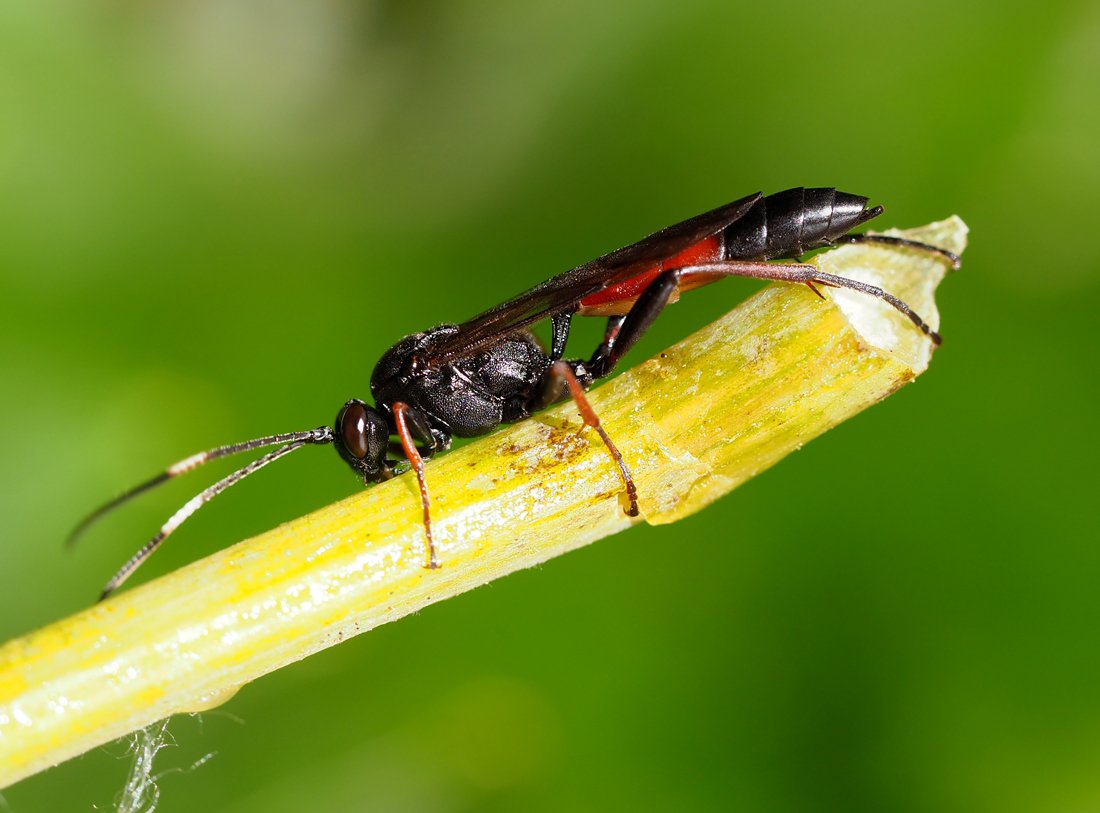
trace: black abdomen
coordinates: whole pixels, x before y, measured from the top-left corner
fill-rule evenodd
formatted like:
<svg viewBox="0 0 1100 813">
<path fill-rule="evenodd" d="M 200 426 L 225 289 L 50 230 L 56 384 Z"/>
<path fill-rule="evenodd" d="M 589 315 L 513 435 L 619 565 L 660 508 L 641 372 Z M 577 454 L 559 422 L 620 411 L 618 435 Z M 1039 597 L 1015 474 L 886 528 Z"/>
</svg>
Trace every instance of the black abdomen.
<svg viewBox="0 0 1100 813">
<path fill-rule="evenodd" d="M 770 195 L 760 199 L 746 214 L 723 231 L 723 258 L 733 260 L 794 259 L 811 250 L 824 247 L 882 212 L 882 207 L 867 208 L 868 198 L 837 191 L 833 188 L 805 188 L 799 187 Z"/>
</svg>

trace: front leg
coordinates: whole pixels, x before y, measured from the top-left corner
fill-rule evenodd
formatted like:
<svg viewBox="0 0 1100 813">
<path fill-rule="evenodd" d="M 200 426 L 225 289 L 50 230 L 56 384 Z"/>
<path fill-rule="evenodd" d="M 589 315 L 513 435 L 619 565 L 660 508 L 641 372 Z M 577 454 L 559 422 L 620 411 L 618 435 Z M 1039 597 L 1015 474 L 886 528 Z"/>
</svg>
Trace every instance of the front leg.
<svg viewBox="0 0 1100 813">
<path fill-rule="evenodd" d="M 451 444 L 451 435 L 433 428 L 428 432 L 424 425 L 410 422 L 410 429 L 413 435 L 419 441 L 416 445 L 416 449 L 425 460 L 429 460 L 437 453 L 449 449 Z M 390 454 L 404 457 L 404 445 L 399 441 L 389 441 L 388 448 Z M 409 414 L 419 414 L 414 412 Z"/>
<path fill-rule="evenodd" d="M 423 513 L 423 521 L 427 551 L 426 568 L 437 569 L 439 565 L 432 533 L 430 514 L 430 497 L 425 476 L 425 462 L 416 445 L 414 435 L 419 435 L 422 440 L 428 441 L 434 437 L 429 423 L 417 410 L 403 402 L 395 402 L 392 407 L 396 431 L 401 443 L 403 453 L 415 472 L 417 477 Z"/>
</svg>

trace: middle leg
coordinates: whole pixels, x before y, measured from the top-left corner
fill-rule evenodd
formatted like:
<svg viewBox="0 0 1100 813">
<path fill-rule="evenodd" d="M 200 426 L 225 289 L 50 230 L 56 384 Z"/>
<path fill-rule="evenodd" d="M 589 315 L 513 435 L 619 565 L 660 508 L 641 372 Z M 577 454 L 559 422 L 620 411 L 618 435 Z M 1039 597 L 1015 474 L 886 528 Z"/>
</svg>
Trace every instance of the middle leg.
<svg viewBox="0 0 1100 813">
<path fill-rule="evenodd" d="M 550 391 L 559 391 L 564 382 L 586 425 L 594 429 L 600 437 L 618 468 L 630 504 L 626 511 L 627 515 L 633 517 L 639 514 L 637 491 L 631 472 L 622 455 L 602 425 L 598 416 L 588 401 L 584 389 L 569 363 L 561 360 L 552 363 L 547 373 L 546 388 Z"/>
</svg>

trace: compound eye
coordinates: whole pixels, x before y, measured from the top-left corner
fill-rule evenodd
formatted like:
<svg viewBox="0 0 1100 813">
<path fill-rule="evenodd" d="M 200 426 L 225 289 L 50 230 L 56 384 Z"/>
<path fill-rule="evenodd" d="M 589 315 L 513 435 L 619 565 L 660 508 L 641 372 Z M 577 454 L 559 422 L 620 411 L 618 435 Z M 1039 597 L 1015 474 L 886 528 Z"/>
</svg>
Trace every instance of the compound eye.
<svg viewBox="0 0 1100 813">
<path fill-rule="evenodd" d="M 357 402 L 353 402 L 346 405 L 340 417 L 339 428 L 344 446 L 349 453 L 359 459 L 364 459 L 367 454 L 367 412 L 364 404 Z"/>
</svg>

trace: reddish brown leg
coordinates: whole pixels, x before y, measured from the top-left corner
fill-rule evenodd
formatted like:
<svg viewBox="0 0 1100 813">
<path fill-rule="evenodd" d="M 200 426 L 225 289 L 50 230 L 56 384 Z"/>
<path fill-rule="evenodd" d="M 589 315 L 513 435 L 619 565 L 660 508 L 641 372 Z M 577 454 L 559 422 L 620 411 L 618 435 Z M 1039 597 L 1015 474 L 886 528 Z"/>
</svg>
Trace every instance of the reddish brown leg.
<svg viewBox="0 0 1100 813">
<path fill-rule="evenodd" d="M 599 418 L 587 400 L 584 390 L 568 363 L 558 360 L 551 365 L 550 374 L 566 382 L 571 396 L 578 408 L 584 423 L 595 430 L 603 441 L 618 469 L 629 499 L 630 505 L 626 512 L 628 516 L 637 516 L 639 512 L 636 487 L 631 473 L 620 452 L 601 425 Z"/>
<path fill-rule="evenodd" d="M 425 467 L 424 461 L 416 447 L 413 436 L 409 428 L 407 415 L 408 405 L 402 402 L 395 402 L 392 407 L 397 431 L 406 459 L 409 461 L 417 476 L 423 512 L 423 522 L 427 547 L 427 562 L 425 566 L 431 570 L 439 567 L 432 534 L 430 515 L 430 497 L 427 486 L 424 471 Z"/>
</svg>

